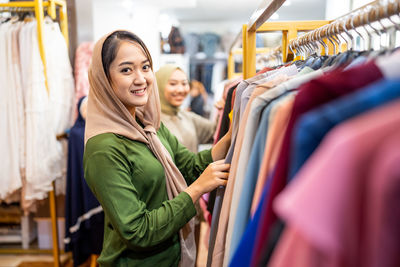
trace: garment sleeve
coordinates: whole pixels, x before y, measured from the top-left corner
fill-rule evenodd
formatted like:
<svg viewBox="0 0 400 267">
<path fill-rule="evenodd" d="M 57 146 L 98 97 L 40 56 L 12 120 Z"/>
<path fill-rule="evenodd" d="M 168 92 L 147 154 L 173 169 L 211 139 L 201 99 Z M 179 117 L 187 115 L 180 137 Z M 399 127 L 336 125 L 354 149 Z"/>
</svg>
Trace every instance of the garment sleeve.
<svg viewBox="0 0 400 267">
<path fill-rule="evenodd" d="M 207 119 L 192 112 L 190 112 L 190 115 L 195 126 L 197 135 L 198 142 L 199 144 L 203 144 L 212 143 L 213 141 L 213 136 L 215 132 L 216 128 L 216 123 L 213 122 Z"/>
<path fill-rule="evenodd" d="M 172 151 L 173 151 L 175 163 L 185 179 L 188 185 L 189 185 L 195 181 L 209 164 L 213 162 L 211 153 L 211 149 L 202 151 L 198 153 L 193 153 L 189 151 L 186 147 L 179 143 L 177 139 L 174 135 L 170 133 L 168 129 L 162 124 L 161 126 L 166 138 L 167 139 Z"/>
<path fill-rule="evenodd" d="M 141 251 L 151 250 L 174 235 L 197 213 L 190 197 L 186 192 L 181 192 L 178 196 L 173 199 L 162 202 L 160 207 L 152 210 L 148 210 L 145 202 L 141 200 L 138 192 L 132 182 L 130 167 L 129 163 L 117 149 L 105 152 L 101 151 L 91 154 L 85 161 L 85 178 L 89 186 L 101 204 L 110 221 L 112 229 L 118 233 L 122 241 L 132 250 Z M 141 176 L 136 179 L 142 179 Z"/>
</svg>

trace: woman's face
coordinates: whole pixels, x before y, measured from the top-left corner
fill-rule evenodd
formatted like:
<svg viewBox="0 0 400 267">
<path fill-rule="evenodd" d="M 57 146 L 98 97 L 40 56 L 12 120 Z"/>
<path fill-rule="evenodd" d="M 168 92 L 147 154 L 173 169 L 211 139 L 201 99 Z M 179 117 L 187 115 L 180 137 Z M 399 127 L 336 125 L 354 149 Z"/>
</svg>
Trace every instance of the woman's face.
<svg viewBox="0 0 400 267">
<path fill-rule="evenodd" d="M 154 74 L 151 68 L 149 60 L 140 45 L 136 43 L 128 41 L 121 41 L 115 58 L 110 65 L 110 77 L 112 86 L 117 96 L 133 116 L 136 109 L 134 108 L 143 106 L 147 103 L 154 80 Z"/>
<path fill-rule="evenodd" d="M 164 89 L 164 95 L 166 100 L 173 106 L 177 107 L 181 106 L 182 103 L 188 94 L 190 89 L 186 75 L 182 70 L 176 69 L 172 74 L 169 79 Z"/>
</svg>

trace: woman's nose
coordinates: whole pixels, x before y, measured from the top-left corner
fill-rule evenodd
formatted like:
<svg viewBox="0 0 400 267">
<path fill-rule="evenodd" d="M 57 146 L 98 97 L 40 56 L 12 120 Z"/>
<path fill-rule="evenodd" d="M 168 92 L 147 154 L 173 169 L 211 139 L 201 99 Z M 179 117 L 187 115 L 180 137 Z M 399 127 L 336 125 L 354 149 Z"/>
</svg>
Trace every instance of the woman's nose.
<svg viewBox="0 0 400 267">
<path fill-rule="evenodd" d="M 137 84 L 142 84 L 146 82 L 144 75 L 142 72 L 138 71 L 135 76 L 134 79 L 134 83 Z"/>
<path fill-rule="evenodd" d="M 180 93 L 187 93 L 189 92 L 188 87 L 188 86 L 180 84 L 180 85 L 177 86 L 177 91 Z"/>
<path fill-rule="evenodd" d="M 184 90 L 184 86 L 180 85 L 177 86 L 177 91 L 179 92 L 183 92 Z"/>
</svg>

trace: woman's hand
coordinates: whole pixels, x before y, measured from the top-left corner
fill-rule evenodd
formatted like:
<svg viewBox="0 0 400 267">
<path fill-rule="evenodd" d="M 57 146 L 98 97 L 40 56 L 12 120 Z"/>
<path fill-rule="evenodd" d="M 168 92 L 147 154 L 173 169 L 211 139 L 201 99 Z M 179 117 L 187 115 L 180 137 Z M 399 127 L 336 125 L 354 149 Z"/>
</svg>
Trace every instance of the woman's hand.
<svg viewBox="0 0 400 267">
<path fill-rule="evenodd" d="M 212 157 L 214 161 L 220 160 L 225 158 L 228 151 L 231 143 L 232 131 L 232 123 L 228 131 L 213 147 L 211 151 Z"/>
<path fill-rule="evenodd" d="M 226 186 L 229 173 L 230 164 L 224 163 L 224 160 L 219 160 L 209 164 L 209 165 L 195 182 L 194 182 L 184 191 L 190 195 L 194 203 L 205 193 L 209 192 L 213 190 L 219 186 Z"/>
</svg>

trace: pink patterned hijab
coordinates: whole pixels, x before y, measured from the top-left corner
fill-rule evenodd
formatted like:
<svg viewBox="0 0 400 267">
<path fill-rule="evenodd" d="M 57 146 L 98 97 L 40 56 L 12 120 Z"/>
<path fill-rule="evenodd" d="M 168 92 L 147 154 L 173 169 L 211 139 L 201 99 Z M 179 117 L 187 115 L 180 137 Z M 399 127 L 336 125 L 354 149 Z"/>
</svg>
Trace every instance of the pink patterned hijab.
<svg viewBox="0 0 400 267">
<path fill-rule="evenodd" d="M 157 136 L 156 133 L 160 126 L 160 103 L 156 80 L 155 78 L 153 85 L 148 87 L 149 93 L 148 103 L 142 107 L 137 107 L 135 111 L 136 117 L 145 127 L 139 125 L 116 95 L 104 71 L 102 59 L 102 51 L 103 45 L 107 38 L 115 32 L 113 32 L 102 37 L 95 45 L 91 65 L 89 69 L 89 80 L 90 86 L 85 133 L 85 143 L 92 137 L 104 133 L 113 133 L 122 135 L 133 140 L 142 142 L 148 145 L 148 146 L 163 166 L 165 172 L 168 197 L 171 199 L 187 188 L 186 181 L 174 163 L 170 155 Z M 195 266 L 196 250 L 194 238 L 194 221 L 192 218 L 180 231 L 181 257 L 180 266 Z M 139 44 L 151 63 L 151 57 L 146 47 L 143 43 Z"/>
</svg>

